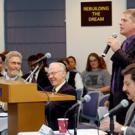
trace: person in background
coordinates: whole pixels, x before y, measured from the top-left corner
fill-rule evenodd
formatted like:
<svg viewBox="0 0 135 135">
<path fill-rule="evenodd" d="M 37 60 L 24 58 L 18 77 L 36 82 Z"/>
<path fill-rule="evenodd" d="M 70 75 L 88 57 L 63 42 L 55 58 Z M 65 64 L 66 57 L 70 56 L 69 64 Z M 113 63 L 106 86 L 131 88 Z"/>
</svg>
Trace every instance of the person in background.
<svg viewBox="0 0 135 135">
<path fill-rule="evenodd" d="M 22 77 L 26 80 L 31 83 L 31 82 L 33 83 L 37 83 L 38 87 L 38 90 L 45 90 L 43 89 L 51 85 L 49 79 L 48 81 L 47 72 L 45 72 L 44 65 L 41 64 L 43 63 L 35 63 L 38 59 L 42 57 L 42 56 L 38 54 L 39 55 L 32 55 L 28 57 L 28 64 L 30 71 L 24 75 Z M 31 74 L 33 71 L 38 65 L 38 68 L 32 75 Z M 31 75 L 31 77 L 29 77 L 30 75 Z M 29 78 L 28 80 L 28 76 Z"/>
<path fill-rule="evenodd" d="M 86 70 L 82 72 L 82 77 L 84 85 L 87 91 L 93 90 L 97 90 L 105 94 L 109 92 L 110 90 L 110 82 L 111 77 L 109 73 L 106 68 L 106 65 L 102 58 L 97 55 L 99 54 L 94 53 L 90 53 L 87 59 Z"/>
<path fill-rule="evenodd" d="M 109 101 L 109 105 L 110 109 L 114 108 L 117 104 L 119 104 L 122 99 L 127 99 L 127 97 L 125 93 L 124 93 L 122 89 L 123 85 L 123 76 L 121 75 L 121 71 L 127 66 L 132 63 L 135 63 L 135 9 L 128 9 L 122 13 L 122 16 L 120 22 L 120 34 L 121 34 L 126 37 L 126 38 L 121 46 L 117 38 L 111 37 L 113 36 L 108 37 L 107 42 L 107 43 L 110 47 L 114 53 L 111 58 L 112 62 L 112 72 L 111 87 L 111 91 Z M 128 108 L 123 109 L 125 110 L 121 110 L 117 113 L 116 114 L 116 119 L 119 123 L 123 124 L 124 122 L 125 116 Z"/>
<path fill-rule="evenodd" d="M 53 86 L 48 87 L 48 91 L 57 93 L 64 94 L 72 95 L 76 97 L 77 96 L 76 93 L 75 89 L 66 82 L 66 68 L 64 64 L 59 62 L 54 62 L 49 65 L 48 73 L 48 77 L 52 85 Z M 48 126 L 52 128 L 54 130 L 58 130 L 58 127 L 57 118 L 64 118 L 65 113 L 72 105 L 76 103 L 76 99 L 75 101 L 51 101 L 46 104 L 45 109 L 45 115 L 47 119 L 48 123 Z M 69 119 L 69 128 L 74 128 L 74 111 L 71 111 L 67 116 Z"/>
<path fill-rule="evenodd" d="M 11 51 L 6 55 L 5 62 L 5 70 L 6 70 L 5 74 L 1 77 L 0 76 L 0 81 L 6 80 L 17 81 L 24 82 L 24 79 L 20 77 L 20 73 L 22 62 L 22 56 L 20 52 L 16 51 Z M 0 106 L 1 105 L 3 110 L 6 111 L 7 111 L 7 103 L 4 102 L 0 102 Z"/>
<path fill-rule="evenodd" d="M 119 134 L 122 135 L 135 135 L 135 63 L 128 65 L 122 72 L 123 77 L 124 75 L 124 79 L 123 92 L 127 95 L 128 99 L 133 101 L 132 105 L 130 107 L 127 112 L 124 125 L 121 124 L 115 121 L 114 124 L 114 132 Z M 108 120 L 105 120 L 101 121 L 101 123 L 100 128 L 104 130 L 105 129 L 109 129 L 109 126 L 110 124 Z M 122 108 L 121 110 L 123 110 Z"/>
<path fill-rule="evenodd" d="M 67 58 L 66 58 L 64 59 L 59 60 L 59 62 L 63 63 L 66 67 L 67 72 L 66 79 L 68 83 L 69 84 L 77 90 L 81 90 L 83 94 L 83 88 L 84 88 L 81 75 L 80 74 L 80 73 L 74 70 L 71 70 L 69 62 Z"/>
<path fill-rule="evenodd" d="M 68 56 L 67 58 L 69 65 L 69 67 L 68 67 L 70 71 L 75 71 L 76 72 L 77 71 L 76 66 L 77 62 L 76 64 L 76 60 L 74 56 Z"/>
<path fill-rule="evenodd" d="M 4 65 L 5 57 L 3 54 L 0 54 L 0 76 L 3 76 L 5 73 Z"/>
</svg>

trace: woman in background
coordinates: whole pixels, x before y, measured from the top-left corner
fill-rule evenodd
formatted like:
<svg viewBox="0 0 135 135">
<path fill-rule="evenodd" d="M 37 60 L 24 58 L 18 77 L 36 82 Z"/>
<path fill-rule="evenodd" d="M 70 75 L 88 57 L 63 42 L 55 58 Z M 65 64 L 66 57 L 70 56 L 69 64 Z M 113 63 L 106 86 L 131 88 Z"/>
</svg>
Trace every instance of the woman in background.
<svg viewBox="0 0 135 135">
<path fill-rule="evenodd" d="M 107 72 L 106 64 L 103 58 L 99 57 L 98 54 L 94 53 L 90 53 L 87 59 L 86 69 L 87 70 L 83 71 L 82 76 L 83 82 L 85 87 L 87 91 L 92 90 L 97 90 L 105 94 L 109 92 L 110 90 L 110 81 L 111 77 L 108 71 Z"/>
</svg>

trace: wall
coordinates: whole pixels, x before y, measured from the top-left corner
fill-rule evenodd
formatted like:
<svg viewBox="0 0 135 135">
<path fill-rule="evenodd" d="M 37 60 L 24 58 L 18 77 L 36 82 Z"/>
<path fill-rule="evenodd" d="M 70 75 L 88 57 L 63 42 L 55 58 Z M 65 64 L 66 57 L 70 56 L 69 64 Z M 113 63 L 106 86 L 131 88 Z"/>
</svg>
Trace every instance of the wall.
<svg viewBox="0 0 135 135">
<path fill-rule="evenodd" d="M 81 72 L 82 71 L 85 69 L 87 56 L 88 56 L 90 52 L 97 52 L 100 56 L 106 46 L 106 40 L 108 36 L 113 35 L 111 34 L 115 32 L 119 33 L 119 23 L 122 11 L 126 9 L 126 0 L 112 0 L 112 26 L 99 27 L 81 27 L 81 23 L 80 4 L 82 2 L 86 2 L 91 1 L 93 0 L 66 0 L 66 24 L 67 48 L 67 56 L 70 55 L 74 55 L 77 59 L 78 64 L 78 68 Z M 106 61 L 108 66 L 109 71 L 111 72 L 111 65 L 110 56 L 112 55 L 112 51 L 110 50 L 108 54 L 105 58 Z M 119 36 L 120 40 L 122 40 L 123 36 Z M 103 0 L 99 0 L 101 1 Z"/>
<path fill-rule="evenodd" d="M 27 73 L 29 70 L 27 62 L 27 58 L 31 55 L 39 53 L 43 53 L 44 54 L 47 52 L 51 52 L 52 56 L 51 59 L 47 59 L 50 61 L 48 62 L 53 61 L 61 58 L 66 57 L 66 28 L 64 20 L 65 20 L 65 0 L 13 0 L 5 0 L 5 39 L 6 50 L 16 50 L 20 52 L 23 56 L 23 62 L 22 67 L 23 73 Z M 60 54 L 59 50 L 62 50 Z"/>
<path fill-rule="evenodd" d="M 78 68 L 81 72 L 82 71 L 85 69 L 86 64 L 86 60 L 89 53 L 94 51 L 101 55 L 106 45 L 106 38 L 115 32 L 119 32 L 119 24 L 121 13 L 122 11 L 126 9 L 126 0 L 112 0 L 112 4 L 113 16 L 112 15 L 113 24 L 112 26 L 100 27 L 81 27 L 80 14 L 80 2 L 89 1 L 93 1 L 91 0 L 66 0 L 66 28 L 67 48 L 67 56 L 70 55 L 74 55 L 77 59 L 78 64 Z M 4 10 L 3 1 L 5 0 L 0 0 L 0 17 L 1 15 L 0 24 L 0 51 L 3 51 L 4 47 L 4 27 L 3 23 L 4 17 Z M 110 57 L 112 54 L 112 52 L 111 49 L 105 59 L 108 65 L 109 70 L 111 73 L 111 64 Z M 119 37 L 122 42 L 123 37 L 121 36 L 119 36 Z"/>
<path fill-rule="evenodd" d="M 4 51 L 5 46 L 4 37 L 4 0 L 0 0 L 0 52 Z"/>
</svg>

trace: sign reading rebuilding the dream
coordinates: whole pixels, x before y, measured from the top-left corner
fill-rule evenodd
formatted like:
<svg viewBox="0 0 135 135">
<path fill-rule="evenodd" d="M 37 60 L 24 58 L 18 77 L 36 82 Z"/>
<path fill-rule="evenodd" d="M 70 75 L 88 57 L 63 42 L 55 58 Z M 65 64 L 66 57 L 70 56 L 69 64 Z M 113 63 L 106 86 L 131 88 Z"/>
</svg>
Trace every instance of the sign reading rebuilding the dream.
<svg viewBox="0 0 135 135">
<path fill-rule="evenodd" d="M 81 2 L 81 26 L 111 26 L 112 24 L 112 5 L 111 1 L 103 1 L 101 2 Z"/>
</svg>

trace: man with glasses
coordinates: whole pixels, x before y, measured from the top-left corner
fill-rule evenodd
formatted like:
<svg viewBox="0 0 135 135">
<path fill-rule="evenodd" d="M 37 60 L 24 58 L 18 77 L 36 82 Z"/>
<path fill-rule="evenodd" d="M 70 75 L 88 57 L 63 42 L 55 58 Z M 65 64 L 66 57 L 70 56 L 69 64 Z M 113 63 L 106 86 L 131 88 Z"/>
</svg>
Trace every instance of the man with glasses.
<svg viewBox="0 0 135 135">
<path fill-rule="evenodd" d="M 76 96 L 76 92 L 75 89 L 66 82 L 66 69 L 65 65 L 59 62 L 54 62 L 50 64 L 48 70 L 48 78 L 52 84 L 53 85 L 47 88 L 48 91 L 52 91 L 56 93 L 66 94 Z M 65 112 L 74 104 L 77 102 L 75 101 L 55 101 L 51 102 L 48 102 L 48 103 L 45 108 L 45 114 L 48 122 L 48 126 L 52 128 L 54 130 L 58 130 L 58 126 L 57 119 L 58 118 L 64 117 Z M 69 128 L 74 128 L 74 119 L 73 121 L 74 115 L 74 111 L 70 112 L 69 113 L 67 116 L 69 119 Z"/>
<path fill-rule="evenodd" d="M 15 51 L 13 51 L 9 52 L 6 56 L 5 61 L 5 70 L 6 70 L 5 74 L 1 77 L 0 76 L 0 81 L 3 80 L 15 80 L 23 82 L 24 81 L 20 76 L 21 67 L 22 61 L 22 56 L 19 52 Z M 0 102 L 0 106 L 1 105 L 3 110 L 6 111 L 7 111 L 7 104 L 2 102 Z"/>
<path fill-rule="evenodd" d="M 22 56 L 19 52 L 15 51 L 10 51 L 6 56 L 4 66 L 6 72 L 4 73 L 2 77 L 0 77 L 0 81 L 6 80 L 19 81 L 23 82 L 24 81 L 20 76 L 21 67 L 22 61 Z M 0 110 L 0 112 L 6 111 L 8 110 L 7 103 L 3 102 L 0 101 L 0 108 L 3 110 Z M 7 129 L 6 129 L 1 133 L 3 134 L 7 134 Z"/>
</svg>

